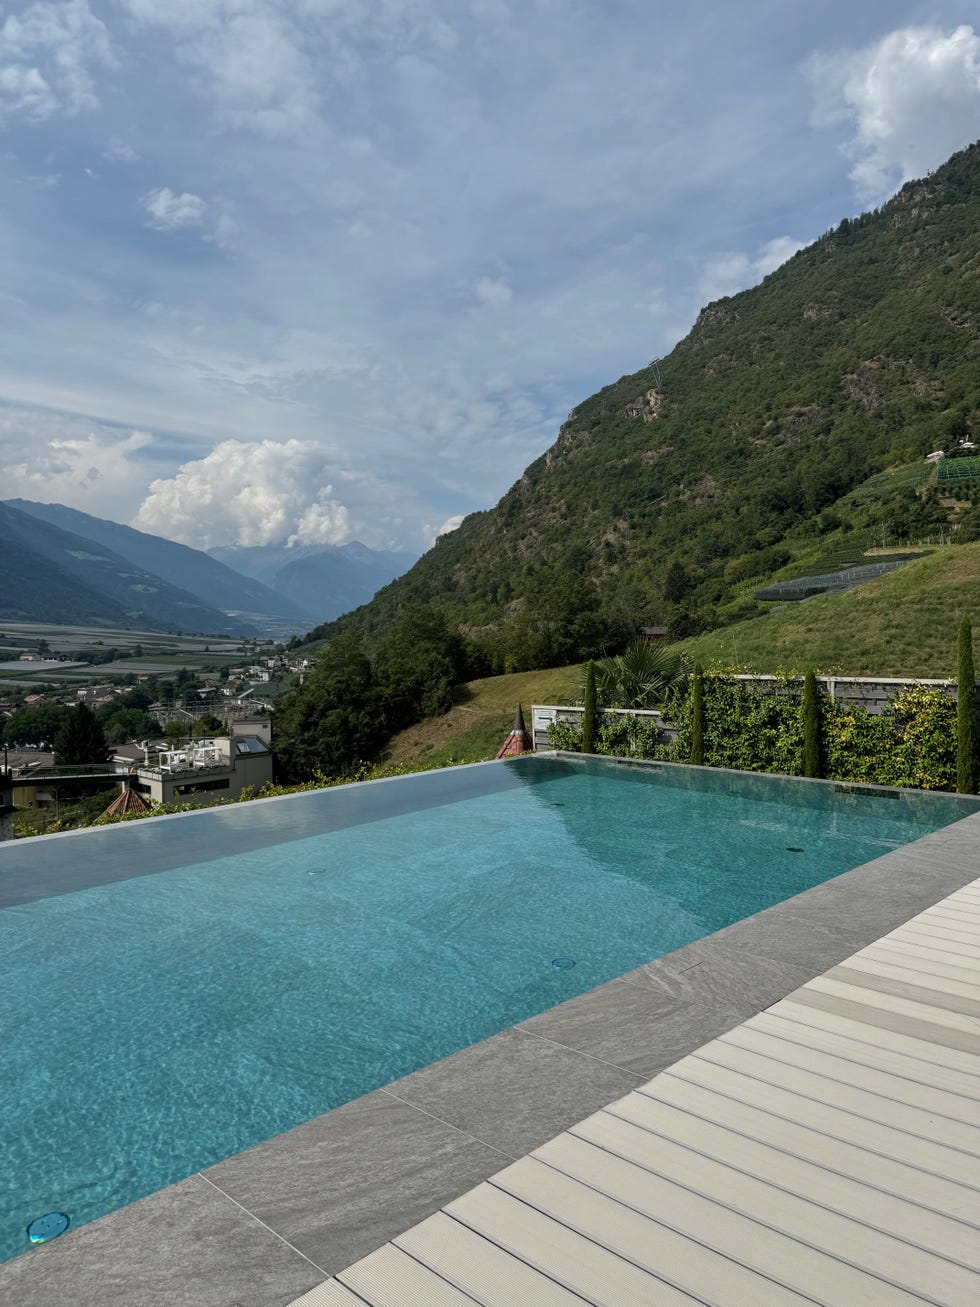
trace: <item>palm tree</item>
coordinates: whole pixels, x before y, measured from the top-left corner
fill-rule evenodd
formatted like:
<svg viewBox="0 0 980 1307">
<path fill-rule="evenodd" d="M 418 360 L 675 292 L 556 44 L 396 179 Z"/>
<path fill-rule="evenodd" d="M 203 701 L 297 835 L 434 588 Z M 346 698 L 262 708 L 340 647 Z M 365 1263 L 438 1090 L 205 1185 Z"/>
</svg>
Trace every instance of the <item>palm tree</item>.
<svg viewBox="0 0 980 1307">
<path fill-rule="evenodd" d="M 598 702 L 604 707 L 645 708 L 660 704 L 675 691 L 682 690 L 686 682 L 686 670 L 680 658 L 663 647 L 640 640 L 630 644 L 622 654 L 595 663 L 595 677 Z"/>
</svg>

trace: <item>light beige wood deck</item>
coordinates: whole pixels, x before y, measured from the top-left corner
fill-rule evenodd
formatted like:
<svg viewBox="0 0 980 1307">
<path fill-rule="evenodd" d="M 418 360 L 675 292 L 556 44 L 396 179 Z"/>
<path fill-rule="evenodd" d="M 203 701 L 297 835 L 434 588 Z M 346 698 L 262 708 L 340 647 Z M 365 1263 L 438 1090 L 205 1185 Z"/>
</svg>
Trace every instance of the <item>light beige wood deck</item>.
<svg viewBox="0 0 980 1307">
<path fill-rule="evenodd" d="M 806 1303 L 877 1307 L 923 1302 L 960 1307 L 980 1303 L 980 885 L 969 885 L 540 1148 L 296 1301 L 293 1307 L 574 1307 L 653 1307 L 695 1303 L 753 1307 Z"/>
</svg>

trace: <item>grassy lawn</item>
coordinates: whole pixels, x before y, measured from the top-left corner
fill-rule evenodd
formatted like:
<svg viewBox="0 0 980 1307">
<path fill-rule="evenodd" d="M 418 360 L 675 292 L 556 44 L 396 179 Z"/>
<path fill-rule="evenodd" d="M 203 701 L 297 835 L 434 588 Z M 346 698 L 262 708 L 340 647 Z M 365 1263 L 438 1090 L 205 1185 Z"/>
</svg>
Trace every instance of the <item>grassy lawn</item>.
<svg viewBox="0 0 980 1307">
<path fill-rule="evenodd" d="M 529 728 L 531 703 L 573 702 L 578 696 L 581 667 L 571 666 L 561 668 L 511 674 L 477 680 L 457 688 L 454 707 L 441 717 L 429 718 L 393 737 L 384 761 L 400 764 L 424 763 L 434 767 L 451 762 L 472 762 L 493 758 L 513 724 L 517 703 L 523 703 Z"/>
<path fill-rule="evenodd" d="M 965 613 L 980 627 L 980 542 L 941 549 L 842 595 L 822 596 L 679 643 L 675 647 L 686 659 L 714 667 L 738 666 L 747 671 L 802 670 L 811 666 L 820 672 L 870 676 L 915 676 L 938 678 L 955 676 L 957 626 Z"/>
</svg>

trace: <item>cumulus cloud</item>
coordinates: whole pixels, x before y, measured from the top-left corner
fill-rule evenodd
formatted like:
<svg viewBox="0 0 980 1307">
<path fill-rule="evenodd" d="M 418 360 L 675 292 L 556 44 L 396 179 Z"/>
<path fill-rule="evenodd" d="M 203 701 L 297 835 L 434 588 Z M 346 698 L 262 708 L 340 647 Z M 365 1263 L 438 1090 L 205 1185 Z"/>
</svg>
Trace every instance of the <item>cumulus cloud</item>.
<svg viewBox="0 0 980 1307">
<path fill-rule="evenodd" d="M 804 247 L 804 243 L 787 236 L 780 236 L 765 243 L 753 256 L 743 252 L 726 252 L 710 260 L 705 266 L 698 284 L 698 295 L 704 301 L 709 301 L 732 294 L 756 284 Z"/>
<path fill-rule="evenodd" d="M 140 202 L 148 215 L 148 225 L 158 230 L 169 231 L 203 226 L 207 218 L 209 206 L 201 197 L 188 192 L 177 193 L 167 186 L 149 192 L 142 197 Z"/>
<path fill-rule="evenodd" d="M 0 120 L 5 116 L 40 124 L 60 113 L 71 116 L 100 106 L 95 87 L 95 71 L 116 63 L 106 26 L 92 13 L 87 0 L 40 0 L 19 14 L 8 14 L 0 28 Z"/>
<path fill-rule="evenodd" d="M 421 529 L 421 536 L 427 548 L 431 548 L 439 538 L 456 530 L 464 520 L 464 514 L 455 514 L 444 521 L 441 526 L 436 527 L 429 523 L 425 523 Z"/>
<path fill-rule="evenodd" d="M 60 502 L 97 515 L 129 517 L 133 500 L 144 493 L 148 478 L 147 458 L 151 456 L 152 437 L 144 431 L 119 429 L 69 414 L 11 406 L 0 407 L 0 458 L 3 464 L 3 497 L 18 497 L 45 502 Z"/>
<path fill-rule="evenodd" d="M 934 26 L 905 27 L 858 51 L 814 56 L 807 67 L 817 97 L 813 121 L 822 126 L 847 123 L 851 133 L 843 149 L 852 160 L 851 176 L 861 201 L 880 200 L 904 181 L 922 175 L 941 164 L 950 154 L 980 136 L 980 35 L 968 24 L 949 32 Z"/>
<path fill-rule="evenodd" d="M 336 452 L 312 440 L 266 440 L 249 442 L 231 439 L 220 442 L 205 457 L 185 462 L 173 476 L 153 481 L 134 523 L 141 528 L 201 548 L 230 543 L 246 546 L 271 545 L 342 544 L 356 538 L 376 547 L 391 546 L 405 540 L 407 524 L 399 514 L 402 503 L 412 512 L 416 508 L 412 496 L 367 474 L 354 472 Z"/>
</svg>

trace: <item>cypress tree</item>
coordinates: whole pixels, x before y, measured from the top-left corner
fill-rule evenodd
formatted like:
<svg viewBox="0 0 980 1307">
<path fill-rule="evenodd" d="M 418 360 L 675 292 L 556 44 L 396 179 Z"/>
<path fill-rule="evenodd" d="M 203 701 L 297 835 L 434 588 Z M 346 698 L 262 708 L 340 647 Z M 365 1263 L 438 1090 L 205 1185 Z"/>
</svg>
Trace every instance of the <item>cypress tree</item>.
<svg viewBox="0 0 980 1307">
<path fill-rule="evenodd" d="M 977 788 L 975 733 L 975 672 L 972 645 L 972 625 L 969 617 L 964 616 L 959 627 L 958 641 L 957 692 L 957 790 L 961 793 L 975 793 Z"/>
<path fill-rule="evenodd" d="M 84 704 L 80 704 L 70 711 L 64 726 L 59 733 L 54 745 L 55 761 L 58 765 L 70 766 L 101 763 L 107 761 L 109 754 L 102 726 L 88 707 Z"/>
<path fill-rule="evenodd" d="M 586 662 L 582 722 L 581 753 L 595 753 L 596 690 L 595 677 L 595 668 L 593 660 Z"/>
<path fill-rule="evenodd" d="M 805 676 L 803 694 L 804 741 L 803 746 L 803 774 L 807 777 L 818 777 L 822 776 L 821 759 L 821 708 L 818 684 L 813 670 L 808 670 Z"/>
<path fill-rule="evenodd" d="M 690 763 L 694 765 L 704 765 L 704 743 L 705 721 L 703 678 L 703 668 L 697 663 L 693 669 L 691 688 L 691 738 Z"/>
</svg>

